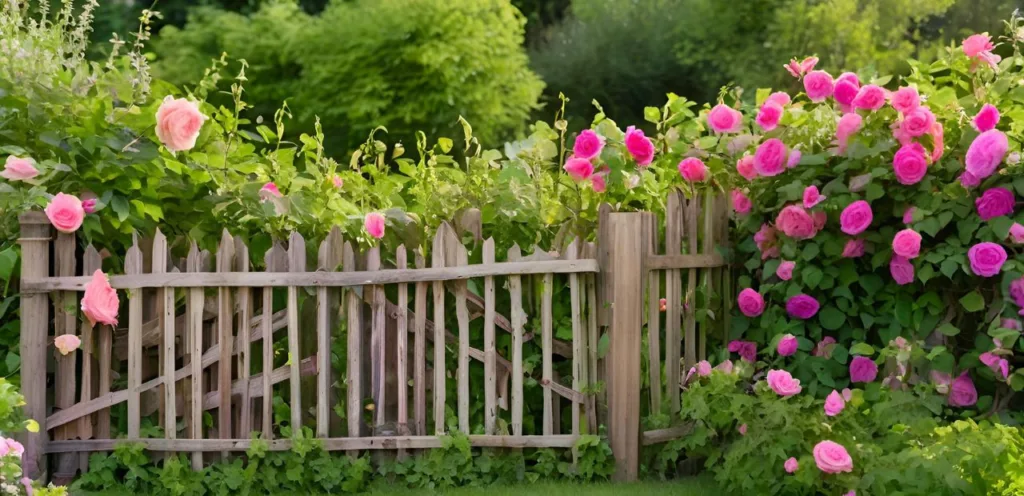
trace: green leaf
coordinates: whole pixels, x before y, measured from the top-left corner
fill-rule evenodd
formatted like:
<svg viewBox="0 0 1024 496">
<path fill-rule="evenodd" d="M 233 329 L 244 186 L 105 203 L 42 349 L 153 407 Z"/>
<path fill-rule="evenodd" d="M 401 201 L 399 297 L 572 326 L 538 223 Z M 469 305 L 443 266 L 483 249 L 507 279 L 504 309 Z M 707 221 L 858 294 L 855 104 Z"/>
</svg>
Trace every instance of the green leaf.
<svg viewBox="0 0 1024 496">
<path fill-rule="evenodd" d="M 10 279 L 17 261 L 17 254 L 13 246 L 9 246 L 8 248 L 0 252 L 0 281 L 6 281 Z M 2 293 L 3 286 L 0 284 L 0 293 Z"/>
<path fill-rule="evenodd" d="M 975 290 L 963 297 L 959 300 L 964 309 L 965 309 L 969 312 L 977 312 L 984 309 L 985 302 L 983 297 L 979 291 Z"/>
<path fill-rule="evenodd" d="M 917 272 L 917 275 L 920 280 L 925 283 L 936 275 L 933 266 L 930 264 L 924 263 Z"/>
<path fill-rule="evenodd" d="M 1005 216 L 1000 216 L 990 220 L 989 223 L 997 239 L 1004 239 L 1008 237 L 1010 228 L 1014 225 L 1014 221 L 1012 218 Z"/>
<path fill-rule="evenodd" d="M 866 343 L 858 343 L 853 346 L 849 350 L 851 354 L 866 356 L 870 356 L 874 354 L 875 350 L 872 346 Z"/>
<path fill-rule="evenodd" d="M 112 210 L 116 213 L 119 220 L 123 222 L 129 217 L 130 209 L 128 201 L 123 196 L 116 196 L 112 198 L 111 205 Z"/>
<path fill-rule="evenodd" d="M 935 329 L 940 333 L 947 336 L 956 336 L 961 332 L 959 328 L 950 323 L 946 323 Z"/>
<path fill-rule="evenodd" d="M 870 202 L 879 198 L 883 197 L 885 193 L 883 186 L 875 183 L 872 183 L 867 186 L 866 191 L 866 200 Z"/>
<path fill-rule="evenodd" d="M 845 323 L 846 319 L 846 315 L 835 307 L 831 305 L 828 305 L 819 313 L 819 317 L 822 327 L 829 330 L 839 330 Z"/>
<path fill-rule="evenodd" d="M 816 243 L 808 243 L 804 248 L 802 252 L 802 258 L 805 260 L 812 260 L 817 257 L 820 252 L 820 246 Z"/>
<path fill-rule="evenodd" d="M 646 121 L 652 123 L 656 124 L 660 122 L 661 118 L 661 114 L 658 108 L 654 107 L 645 107 L 644 112 L 644 117 Z"/>
<path fill-rule="evenodd" d="M 942 262 L 940 266 L 940 272 L 948 278 L 952 278 L 960 267 L 959 262 L 952 258 L 948 258 Z"/>
<path fill-rule="evenodd" d="M 818 267 L 812 266 L 803 271 L 802 277 L 804 284 L 808 287 L 813 289 L 818 286 L 822 279 L 823 275 L 822 271 Z"/>
<path fill-rule="evenodd" d="M 443 153 L 447 153 L 450 152 L 453 146 L 453 142 L 450 138 L 440 137 L 438 140 L 438 145 L 440 146 Z"/>
<path fill-rule="evenodd" d="M 926 358 L 930 361 L 946 351 L 946 346 L 937 346 L 931 350 L 928 354 Z"/>
<path fill-rule="evenodd" d="M 877 294 L 884 287 L 884 283 L 880 276 L 873 274 L 867 274 L 860 278 L 858 281 L 862 288 L 870 295 Z"/>
</svg>

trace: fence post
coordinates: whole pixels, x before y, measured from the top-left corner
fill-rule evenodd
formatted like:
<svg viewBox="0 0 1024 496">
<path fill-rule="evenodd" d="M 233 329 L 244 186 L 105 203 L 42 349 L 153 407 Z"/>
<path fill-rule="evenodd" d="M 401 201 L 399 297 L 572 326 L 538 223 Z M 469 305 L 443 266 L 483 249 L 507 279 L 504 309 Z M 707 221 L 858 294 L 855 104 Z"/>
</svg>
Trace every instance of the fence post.
<svg viewBox="0 0 1024 496">
<path fill-rule="evenodd" d="M 39 431 L 35 433 L 25 433 L 23 464 L 25 475 L 34 479 L 45 477 L 47 473 L 45 450 L 47 439 L 46 412 L 46 355 L 49 325 L 49 295 L 45 293 L 22 294 L 20 311 L 21 325 L 21 341 L 20 345 L 22 390 L 26 403 L 24 409 L 27 416 L 39 422 Z M 19 217 L 22 258 L 21 267 L 21 281 L 49 277 L 50 259 L 51 225 L 43 212 L 26 212 Z"/>
<path fill-rule="evenodd" d="M 612 314 L 611 319 L 607 382 L 608 390 L 610 442 L 616 462 L 615 480 L 622 482 L 634 481 L 638 478 L 639 452 L 641 367 L 641 338 L 643 295 L 643 255 L 647 248 L 644 229 L 647 213 L 611 213 L 608 217 L 608 233 L 609 267 L 601 266 L 602 271 L 611 270 L 610 298 Z"/>
</svg>

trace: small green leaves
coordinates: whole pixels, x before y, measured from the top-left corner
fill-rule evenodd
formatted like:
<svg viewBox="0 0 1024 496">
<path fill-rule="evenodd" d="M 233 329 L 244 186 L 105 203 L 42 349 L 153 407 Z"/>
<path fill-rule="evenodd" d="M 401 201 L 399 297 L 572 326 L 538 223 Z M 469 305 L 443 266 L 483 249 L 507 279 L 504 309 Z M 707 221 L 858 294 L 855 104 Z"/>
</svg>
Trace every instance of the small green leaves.
<svg viewBox="0 0 1024 496">
<path fill-rule="evenodd" d="M 970 312 L 977 312 L 982 310 L 985 305 L 985 300 L 979 291 L 975 290 L 964 296 L 959 300 L 964 309 Z"/>
<path fill-rule="evenodd" d="M 944 335 L 949 336 L 956 336 L 961 332 L 959 328 L 950 323 L 944 323 L 935 330 Z"/>
<path fill-rule="evenodd" d="M 822 327 L 829 330 L 838 330 L 846 323 L 846 315 L 835 307 L 831 305 L 829 305 L 820 310 L 819 317 Z"/>
<path fill-rule="evenodd" d="M 849 349 L 850 353 L 856 355 L 869 356 L 873 355 L 875 351 L 873 347 L 866 343 L 857 343 Z"/>
</svg>

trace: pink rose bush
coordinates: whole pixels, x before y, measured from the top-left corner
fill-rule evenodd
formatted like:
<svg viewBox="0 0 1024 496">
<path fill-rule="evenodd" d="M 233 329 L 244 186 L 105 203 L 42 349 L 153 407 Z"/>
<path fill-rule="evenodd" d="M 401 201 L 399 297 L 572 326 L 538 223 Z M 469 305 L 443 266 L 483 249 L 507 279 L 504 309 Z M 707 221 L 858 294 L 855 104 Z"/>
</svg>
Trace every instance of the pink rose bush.
<svg viewBox="0 0 1024 496">
<path fill-rule="evenodd" d="M 828 72 L 818 70 L 809 72 L 804 78 L 804 87 L 806 95 L 812 102 L 819 103 L 832 96 L 834 88 L 834 82 L 832 77 Z"/>
<path fill-rule="evenodd" d="M 191 150 L 195 145 L 203 125 L 207 117 L 201 113 L 198 103 L 182 98 L 176 99 L 167 95 L 158 109 L 156 115 L 156 135 L 166 148 L 173 153 Z"/>
<path fill-rule="evenodd" d="M 692 183 L 697 182 L 705 182 L 708 178 L 708 170 L 703 161 L 697 158 L 691 157 L 682 160 L 678 165 L 678 170 L 681 176 L 687 181 Z"/>
<path fill-rule="evenodd" d="M 782 141 L 776 138 L 772 138 L 767 140 L 758 147 L 754 155 L 754 167 L 758 174 L 762 176 L 769 177 L 778 175 L 784 172 L 786 163 L 786 148 Z"/>
<path fill-rule="evenodd" d="M 784 370 L 771 370 L 767 373 L 766 380 L 769 387 L 777 394 L 784 397 L 798 395 L 802 389 L 799 380 L 792 377 L 790 373 Z"/>
<path fill-rule="evenodd" d="M 573 146 L 573 155 L 578 158 L 586 160 L 591 160 L 599 156 L 605 144 L 605 139 L 593 131 L 588 129 L 581 132 L 577 137 Z"/>
<path fill-rule="evenodd" d="M 791 205 L 782 209 L 775 223 L 778 229 L 782 231 L 786 236 L 796 239 L 809 239 L 814 237 L 817 231 L 814 220 L 810 214 L 800 206 L 795 205 Z"/>
<path fill-rule="evenodd" d="M 840 224 L 842 232 L 851 235 L 858 235 L 865 231 L 870 225 L 873 220 L 873 213 L 869 203 L 863 200 L 858 200 L 848 205 L 842 212 L 840 219 Z"/>
<path fill-rule="evenodd" d="M 799 62 L 795 59 L 792 59 L 789 63 L 783 66 L 794 78 L 801 78 L 807 73 L 813 70 L 819 60 L 817 57 L 808 57 Z"/>
<path fill-rule="evenodd" d="M 764 299 L 758 292 L 750 288 L 746 288 L 739 293 L 738 300 L 738 306 L 742 313 L 748 317 L 757 317 L 764 311 L 765 303 Z"/>
<path fill-rule="evenodd" d="M 820 195 L 817 187 L 813 185 L 806 187 L 803 194 L 803 205 L 805 209 L 811 209 L 827 198 L 826 196 Z"/>
<path fill-rule="evenodd" d="M 832 417 L 839 415 L 845 407 L 846 401 L 842 395 L 834 389 L 826 398 L 824 406 L 824 411 L 827 416 Z"/>
<path fill-rule="evenodd" d="M 860 88 L 852 102 L 853 107 L 862 110 L 874 111 L 880 109 L 886 102 L 886 91 L 877 85 L 869 84 Z"/>
<path fill-rule="evenodd" d="M 998 217 L 1013 214 L 1014 208 L 1016 201 L 1014 194 L 1011 190 L 1000 187 L 996 187 L 987 190 L 978 198 L 975 201 L 978 217 L 986 221 Z"/>
<path fill-rule="evenodd" d="M 382 213 L 376 212 L 366 213 L 364 220 L 364 228 L 365 232 L 375 239 L 379 239 L 383 238 L 385 232 L 386 218 Z"/>
<path fill-rule="evenodd" d="M 853 462 L 851 457 L 845 447 L 832 441 L 826 440 L 820 442 L 813 447 L 813 455 L 817 466 L 823 473 L 834 474 L 852 472 L 853 468 Z"/>
<path fill-rule="evenodd" d="M 734 133 L 740 131 L 742 127 L 742 115 L 739 111 L 720 103 L 711 109 L 707 116 L 707 122 L 709 127 L 716 133 Z"/>
<path fill-rule="evenodd" d="M 732 206 L 735 212 L 742 215 L 748 214 L 752 210 L 753 205 L 750 199 L 740 190 L 735 189 L 731 191 Z"/>
<path fill-rule="evenodd" d="M 972 246 L 968 251 L 968 257 L 971 269 L 976 275 L 983 277 L 992 277 L 1000 273 L 1003 265 L 1007 259 L 1007 254 L 1004 248 L 999 244 L 988 242 L 984 242 Z"/>
<path fill-rule="evenodd" d="M 995 129 L 984 132 L 977 136 L 971 144 L 965 157 L 966 171 L 979 180 L 984 179 L 992 175 L 1003 161 L 1007 153 L 1009 146 L 1006 135 Z"/>
<path fill-rule="evenodd" d="M 992 53 L 995 47 L 991 41 L 991 37 L 986 33 L 974 34 L 963 40 L 962 47 L 963 52 L 970 58 L 974 60 L 975 64 L 972 68 L 977 66 L 979 62 L 984 63 L 995 69 L 1001 58 L 1001 57 Z"/>
<path fill-rule="evenodd" d="M 563 167 L 567 174 L 575 181 L 579 182 L 588 180 L 593 176 L 595 169 L 594 165 L 590 160 L 577 157 L 569 157 Z"/>
<path fill-rule="evenodd" d="M 972 126 L 979 132 L 984 132 L 992 130 L 998 125 L 1000 117 L 999 111 L 995 106 L 986 103 L 972 120 Z"/>
<path fill-rule="evenodd" d="M 630 126 L 625 133 L 624 142 L 628 152 L 636 162 L 638 166 L 643 167 L 650 165 L 655 154 L 655 148 L 653 142 L 645 136 L 642 130 L 636 129 L 634 126 Z"/>
<path fill-rule="evenodd" d="M 798 294 L 788 299 L 786 305 L 786 310 L 789 315 L 794 318 L 806 320 L 815 316 L 820 308 L 820 304 L 814 297 L 804 294 Z"/>
<path fill-rule="evenodd" d="M 894 254 L 908 259 L 916 258 L 920 253 L 922 237 L 918 233 L 911 229 L 904 229 L 896 234 L 892 242 L 892 246 Z"/>
<path fill-rule="evenodd" d="M 906 86 L 900 88 L 890 95 L 890 103 L 899 113 L 905 115 L 917 109 L 920 105 L 920 97 L 917 88 L 912 86 Z"/>
<path fill-rule="evenodd" d="M 776 270 L 776 275 L 782 280 L 787 281 L 792 278 L 792 274 L 796 264 L 792 261 L 782 261 Z"/>
<path fill-rule="evenodd" d="M 837 123 L 836 133 L 837 153 L 841 155 L 845 153 L 850 138 L 861 129 L 863 123 L 863 119 L 859 114 L 849 113 L 842 116 Z"/>
</svg>

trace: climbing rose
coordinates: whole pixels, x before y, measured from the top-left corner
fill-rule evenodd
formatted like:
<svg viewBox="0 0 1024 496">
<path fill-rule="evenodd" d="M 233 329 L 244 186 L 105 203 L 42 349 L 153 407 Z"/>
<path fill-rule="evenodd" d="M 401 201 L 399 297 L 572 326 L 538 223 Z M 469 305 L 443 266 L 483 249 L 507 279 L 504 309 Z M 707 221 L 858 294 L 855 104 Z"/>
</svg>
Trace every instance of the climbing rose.
<svg viewBox="0 0 1024 496">
<path fill-rule="evenodd" d="M 836 137 L 838 148 L 837 153 L 844 154 L 848 144 L 849 138 L 861 128 L 863 120 L 859 114 L 853 113 L 849 113 L 842 116 L 837 124 Z"/>
<path fill-rule="evenodd" d="M 754 156 L 754 166 L 756 170 L 760 175 L 768 177 L 774 176 L 782 173 L 785 169 L 786 153 L 786 148 L 782 141 L 776 138 L 772 138 L 762 143 L 757 149 Z"/>
<path fill-rule="evenodd" d="M 86 284 L 84 293 L 81 303 L 81 309 L 92 327 L 97 323 L 109 325 L 117 325 L 119 302 L 116 291 L 110 285 L 106 276 L 101 270 L 97 269 L 94 273 L 90 282 Z"/>
<path fill-rule="evenodd" d="M 776 275 L 781 279 L 787 281 L 791 279 L 793 271 L 795 267 L 795 262 L 791 261 L 782 261 L 776 271 Z"/>
<path fill-rule="evenodd" d="M 60 351 L 61 355 L 66 355 L 78 349 L 81 344 L 80 338 L 72 334 L 64 334 L 66 335 L 57 336 L 54 341 L 54 346 Z"/>
<path fill-rule="evenodd" d="M 911 206 L 906 208 L 903 214 L 902 220 L 904 224 L 909 224 L 913 222 L 913 218 L 915 207 Z"/>
<path fill-rule="evenodd" d="M 573 180 L 579 182 L 588 180 L 594 174 L 594 167 L 590 160 L 580 158 L 575 156 L 567 159 L 563 168 Z"/>
<path fill-rule="evenodd" d="M 1014 223 L 1009 230 L 1009 235 L 1012 240 L 1014 244 L 1024 244 L 1024 226 L 1019 223 Z"/>
<path fill-rule="evenodd" d="M 766 381 L 770 388 L 779 395 L 784 397 L 796 395 L 801 392 L 800 381 L 792 377 L 788 371 L 782 370 L 770 370 L 767 374 Z"/>
<path fill-rule="evenodd" d="M 906 258 L 896 254 L 894 254 L 890 262 L 890 273 L 898 285 L 905 285 L 913 282 L 915 271 L 914 267 L 910 261 Z"/>
<path fill-rule="evenodd" d="M 90 214 L 94 213 L 96 209 L 97 199 L 91 198 L 92 199 L 82 200 L 82 204 L 83 210 L 86 214 Z"/>
<path fill-rule="evenodd" d="M 817 343 L 817 344 L 812 350 L 812 355 L 820 357 L 830 358 L 833 350 L 836 344 L 836 340 L 832 336 L 827 336 Z"/>
<path fill-rule="evenodd" d="M 826 440 L 820 442 L 814 447 L 812 452 L 817 466 L 822 472 L 834 474 L 853 471 L 853 462 L 847 450 L 841 445 L 832 441 Z"/>
<path fill-rule="evenodd" d="M 934 115 L 927 107 L 919 106 L 919 107 L 907 113 L 901 122 L 899 128 L 900 132 L 910 137 L 918 137 L 928 133 L 936 120 Z"/>
<path fill-rule="evenodd" d="M 886 97 L 885 90 L 877 85 L 869 84 L 860 88 L 852 103 L 855 108 L 874 111 L 882 107 L 885 103 Z"/>
<path fill-rule="evenodd" d="M 794 77 L 799 78 L 814 68 L 819 59 L 816 57 L 808 57 L 799 62 L 794 58 L 787 64 L 783 67 Z"/>
<path fill-rule="evenodd" d="M 799 164 L 802 157 L 802 152 L 798 149 L 795 148 L 791 150 L 789 155 L 787 159 L 786 168 L 794 168 Z"/>
<path fill-rule="evenodd" d="M 7 157 L 4 168 L 0 175 L 10 181 L 25 181 L 34 178 L 40 173 L 33 164 L 31 159 L 17 157 L 13 155 Z"/>
<path fill-rule="evenodd" d="M 386 220 L 384 215 L 378 212 L 371 212 L 366 214 L 364 221 L 364 228 L 368 234 L 377 239 L 383 238 L 385 230 L 385 224 Z"/>
<path fill-rule="evenodd" d="M 791 457 L 784 462 L 784 468 L 787 473 L 791 474 L 796 472 L 799 468 L 799 463 L 795 457 Z"/>
<path fill-rule="evenodd" d="M 957 178 L 961 183 L 963 187 L 968 189 L 979 186 L 981 182 L 981 180 L 969 172 L 965 171 Z"/>
<path fill-rule="evenodd" d="M 798 341 L 796 337 L 791 334 L 785 334 L 780 340 L 777 345 L 777 351 L 780 356 L 791 356 L 796 353 L 798 346 Z"/>
<path fill-rule="evenodd" d="M 892 106 L 899 112 L 905 115 L 920 107 L 920 98 L 916 87 L 902 87 L 892 94 L 890 98 Z"/>
<path fill-rule="evenodd" d="M 574 156 L 582 159 L 589 160 L 599 156 L 605 144 L 605 139 L 592 130 L 588 129 L 581 132 L 577 137 L 574 143 L 573 150 Z"/>
<path fill-rule="evenodd" d="M 780 121 L 784 111 L 782 106 L 775 103 L 766 102 L 760 109 L 754 121 L 765 131 L 770 131 L 775 129 Z"/>
<path fill-rule="evenodd" d="M 633 126 L 629 126 L 625 134 L 624 140 L 627 150 L 631 155 L 640 167 L 646 167 L 652 162 L 655 152 L 654 146 L 650 139 L 645 136 L 642 130 L 637 129 Z"/>
<path fill-rule="evenodd" d="M 892 243 L 893 252 L 897 255 L 910 259 L 916 258 L 920 252 L 922 238 L 920 234 L 911 229 L 905 229 L 898 232 L 894 237 Z"/>
<path fill-rule="evenodd" d="M 740 190 L 735 189 L 731 191 L 731 196 L 734 210 L 739 214 L 743 214 L 744 215 L 750 212 L 752 208 L 752 201 Z"/>
<path fill-rule="evenodd" d="M 699 159 L 694 157 L 689 157 L 682 160 L 678 165 L 678 170 L 681 176 L 686 180 L 690 182 L 704 182 L 707 178 L 707 168 L 703 162 Z"/>
<path fill-rule="evenodd" d="M 992 105 L 986 103 L 972 120 L 972 125 L 977 131 L 982 132 L 988 131 L 995 128 L 999 121 L 1000 117 L 998 109 Z"/>
<path fill-rule="evenodd" d="M 743 360 L 752 363 L 756 361 L 756 343 L 749 341 L 744 341 L 734 340 L 729 343 L 728 350 L 731 353 L 738 353 Z"/>
<path fill-rule="evenodd" d="M 167 95 L 156 112 L 156 135 L 171 153 L 193 149 L 195 145 L 202 126 L 207 117 L 200 112 L 198 103 L 190 101 L 184 98 L 176 99 L 169 95 Z"/>
<path fill-rule="evenodd" d="M 873 219 L 873 213 L 869 203 L 863 200 L 858 200 L 847 206 L 840 215 L 840 223 L 842 232 L 851 235 L 856 235 L 861 233 L 869 227 Z"/>
<path fill-rule="evenodd" d="M 1006 135 L 1000 131 L 994 129 L 984 132 L 977 136 L 971 144 L 965 157 L 966 170 L 979 180 L 984 179 L 993 174 L 1006 155 L 1009 145 Z"/>
<path fill-rule="evenodd" d="M 1013 214 L 1015 199 L 1014 193 L 1008 189 L 1000 187 L 995 187 L 987 190 L 978 198 L 975 201 L 977 212 L 980 218 L 986 221 L 1001 216 Z"/>
<path fill-rule="evenodd" d="M 710 128 L 717 134 L 739 132 L 742 127 L 742 114 L 738 111 L 724 104 L 720 103 L 711 109 L 707 116 L 707 121 Z"/>
<path fill-rule="evenodd" d="M 845 245 L 842 254 L 843 257 L 848 258 L 857 258 L 864 255 L 865 249 L 865 244 L 863 239 L 849 239 Z"/>
<path fill-rule="evenodd" d="M 968 407 L 972 406 L 977 402 L 978 394 L 974 384 L 966 370 L 950 384 L 948 401 L 949 405 L 956 407 Z"/>
<path fill-rule="evenodd" d="M 748 427 L 746 423 L 742 424 L 737 429 L 740 434 L 745 436 L 746 432 L 747 434 Z"/>
<path fill-rule="evenodd" d="M 815 237 L 816 231 L 812 217 L 802 208 L 796 205 L 791 205 L 782 209 L 778 216 L 775 224 L 783 233 L 792 238 L 797 239 L 809 239 Z"/>
<path fill-rule="evenodd" d="M 76 196 L 59 193 L 53 197 L 53 198 L 44 210 L 45 213 L 53 226 L 59 231 L 67 233 L 72 233 L 78 230 L 81 226 L 84 219 L 85 213 L 82 203 Z"/>
<path fill-rule="evenodd" d="M 896 178 L 902 185 L 912 185 L 921 181 L 927 172 L 928 166 L 927 152 L 920 143 L 912 142 L 902 146 L 895 154 L 893 160 L 893 166 Z"/>
<path fill-rule="evenodd" d="M 750 288 L 746 288 L 739 293 L 738 298 L 738 307 L 745 316 L 753 318 L 759 316 L 763 312 L 765 305 L 763 297 L 756 291 Z"/>
<path fill-rule="evenodd" d="M 787 300 L 786 309 L 788 314 L 792 317 L 802 319 L 808 319 L 813 317 L 818 311 L 820 307 L 819 303 L 815 298 L 805 294 L 797 294 Z"/>
<path fill-rule="evenodd" d="M 260 189 L 259 194 L 261 201 L 266 201 L 273 198 L 280 198 L 283 196 L 276 184 L 272 182 L 268 182 Z"/>
<path fill-rule="evenodd" d="M 606 190 L 606 186 L 605 173 L 598 173 L 592 175 L 590 179 L 592 189 L 598 193 L 604 193 Z"/>
<path fill-rule="evenodd" d="M 791 97 L 785 92 L 775 92 L 769 95 L 766 99 L 764 103 L 767 104 L 774 104 L 783 107 L 791 103 Z"/>
<path fill-rule="evenodd" d="M 940 122 L 936 121 L 933 125 L 930 134 L 933 139 L 933 147 L 931 155 L 931 159 L 933 163 L 938 161 L 943 156 L 944 150 L 944 128 Z"/>
<path fill-rule="evenodd" d="M 834 390 L 827 396 L 824 406 L 824 411 L 827 416 L 833 417 L 839 414 L 845 407 L 845 400 L 838 391 Z"/>
<path fill-rule="evenodd" d="M 806 187 L 803 193 L 803 202 L 804 208 L 808 209 L 812 208 L 822 201 L 823 201 L 828 197 L 820 195 L 818 188 L 816 186 L 813 185 Z"/>
<path fill-rule="evenodd" d="M 736 168 L 740 175 L 749 181 L 751 181 L 756 178 L 758 173 L 754 166 L 754 156 L 746 155 L 738 160 Z"/>
<path fill-rule="evenodd" d="M 1001 57 L 992 53 L 994 46 L 987 32 L 980 34 L 975 34 L 963 40 L 962 47 L 965 54 L 976 61 L 982 61 L 988 64 L 994 69 L 1001 59 Z"/>
<path fill-rule="evenodd" d="M 859 82 L 848 79 L 844 79 L 840 75 L 840 79 L 835 82 L 833 96 L 836 101 L 844 112 L 848 112 L 852 110 L 853 106 L 853 102 L 859 90 Z"/>
<path fill-rule="evenodd" d="M 711 374 L 712 368 L 710 364 L 707 360 L 702 360 L 697 364 L 696 369 L 697 375 L 701 377 L 709 376 Z"/>
<path fill-rule="evenodd" d="M 859 356 L 855 356 L 852 360 L 849 366 L 850 380 L 855 383 L 868 383 L 872 382 L 876 379 L 878 371 L 878 367 L 876 363 L 867 357 Z"/>
<path fill-rule="evenodd" d="M 833 95 L 834 83 L 832 76 L 828 72 L 817 70 L 819 71 L 813 71 L 807 74 L 804 79 L 804 86 L 806 94 L 811 101 L 817 103 L 821 102 Z"/>
<path fill-rule="evenodd" d="M 1002 265 L 1007 261 L 1007 255 L 1005 250 L 1002 246 L 995 243 L 987 242 L 982 242 L 971 247 L 968 251 L 968 256 L 972 271 L 977 275 L 984 277 L 991 277 L 997 275 L 1001 271 Z"/>
</svg>

